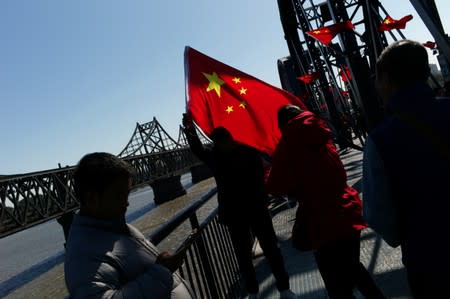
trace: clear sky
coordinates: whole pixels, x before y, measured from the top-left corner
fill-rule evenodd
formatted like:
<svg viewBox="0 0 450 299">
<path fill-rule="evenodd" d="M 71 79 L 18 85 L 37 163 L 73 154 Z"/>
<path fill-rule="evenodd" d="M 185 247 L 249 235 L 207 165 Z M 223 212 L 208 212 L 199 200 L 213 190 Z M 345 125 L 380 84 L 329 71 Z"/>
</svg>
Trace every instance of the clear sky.
<svg viewBox="0 0 450 299">
<path fill-rule="evenodd" d="M 169 133 L 176 139 L 182 114 L 185 108 L 183 51 L 187 45 L 271 84 L 280 86 L 276 63 L 278 58 L 289 55 L 279 19 L 277 0 L 229 0 L 225 1 L 193 0 L 185 1 L 145 0 L 139 1 L 95 0 L 62 1 L 58 0 L 1 0 L 0 7 L 0 174 L 22 173 L 56 168 L 59 161 L 63 165 L 74 165 L 86 152 L 105 151 L 118 154 L 129 140 L 137 122 L 142 123 L 151 121 L 154 115 Z M 394 19 L 412 13 L 415 17 L 404 32 L 407 37 L 421 41 L 433 40 L 408 0 L 383 0 L 383 4 Z M 436 0 L 447 32 L 450 28 L 450 0 Z"/>
</svg>

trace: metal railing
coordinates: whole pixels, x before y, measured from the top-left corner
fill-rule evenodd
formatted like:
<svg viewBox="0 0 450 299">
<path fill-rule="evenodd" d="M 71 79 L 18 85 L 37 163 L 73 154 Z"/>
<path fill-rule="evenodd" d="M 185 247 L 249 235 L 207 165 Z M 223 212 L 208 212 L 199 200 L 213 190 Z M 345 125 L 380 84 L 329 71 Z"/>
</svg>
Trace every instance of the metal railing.
<svg viewBox="0 0 450 299">
<path fill-rule="evenodd" d="M 241 298 L 242 285 L 237 262 L 230 236 L 227 228 L 218 222 L 218 208 L 214 209 L 203 221 L 199 222 L 197 212 L 205 203 L 212 199 L 217 192 L 217 188 L 215 186 L 200 198 L 187 207 L 181 210 L 162 226 L 151 234 L 150 238 L 156 246 L 160 243 L 185 221 L 189 220 L 192 231 L 196 231 L 193 240 L 182 242 L 179 247 L 186 245 L 187 249 L 186 257 L 183 264 L 179 270 L 180 275 L 188 282 L 193 292 L 197 298 Z M 186 242 L 190 244 L 183 244 Z"/>
</svg>

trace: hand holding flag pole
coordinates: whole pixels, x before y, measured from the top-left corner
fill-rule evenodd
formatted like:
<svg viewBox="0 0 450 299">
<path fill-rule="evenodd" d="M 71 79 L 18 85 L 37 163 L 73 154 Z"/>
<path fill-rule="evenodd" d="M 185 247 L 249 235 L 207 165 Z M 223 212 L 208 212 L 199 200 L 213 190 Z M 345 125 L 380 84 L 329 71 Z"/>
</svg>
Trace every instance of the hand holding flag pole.
<svg viewBox="0 0 450 299">
<path fill-rule="evenodd" d="M 186 113 L 183 113 L 182 123 L 184 128 L 188 131 L 192 130 L 194 129 L 194 125 L 193 120 L 191 115 L 188 110 Z"/>
</svg>

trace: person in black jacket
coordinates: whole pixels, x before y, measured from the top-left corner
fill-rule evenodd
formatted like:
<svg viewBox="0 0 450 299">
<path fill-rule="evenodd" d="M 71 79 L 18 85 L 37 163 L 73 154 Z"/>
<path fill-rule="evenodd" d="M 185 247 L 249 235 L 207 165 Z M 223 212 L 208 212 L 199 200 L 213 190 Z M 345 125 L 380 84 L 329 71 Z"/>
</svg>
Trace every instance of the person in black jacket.
<svg viewBox="0 0 450 299">
<path fill-rule="evenodd" d="M 259 288 L 252 260 L 252 234 L 257 238 L 276 279 L 277 288 L 280 292 L 281 298 L 297 298 L 296 294 L 290 291 L 289 277 L 285 269 L 283 258 L 280 251 L 270 215 L 267 208 L 267 194 L 265 190 L 263 165 L 260 154 L 256 149 L 236 142 L 227 129 L 220 127 L 214 129 L 210 137 L 213 142 L 213 148 L 204 148 L 196 133 L 190 114 L 183 114 L 183 124 L 187 139 L 193 153 L 211 169 L 216 180 L 218 191 L 219 215 L 219 221 L 228 227 L 235 250 L 241 272 L 245 280 L 247 290 L 251 298 L 257 298 Z"/>
</svg>

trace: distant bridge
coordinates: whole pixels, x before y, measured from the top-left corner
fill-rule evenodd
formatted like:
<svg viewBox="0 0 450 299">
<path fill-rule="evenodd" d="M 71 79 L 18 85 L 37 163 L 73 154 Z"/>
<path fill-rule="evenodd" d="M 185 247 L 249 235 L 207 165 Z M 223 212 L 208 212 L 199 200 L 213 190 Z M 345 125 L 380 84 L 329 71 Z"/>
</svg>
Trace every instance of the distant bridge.
<svg viewBox="0 0 450 299">
<path fill-rule="evenodd" d="M 148 185 L 152 186 L 155 195 L 154 199 L 156 203 L 168 200 L 184 194 L 186 192 L 180 182 L 180 175 L 192 171 L 193 183 L 209 176 L 202 168 L 201 162 L 193 155 L 187 143 L 184 131 L 180 128 L 177 140 L 171 138 L 155 118 L 151 121 L 144 124 L 137 123 L 135 130 L 128 143 L 118 156 L 129 163 L 135 168 L 136 172 L 133 182 L 133 188 Z M 73 181 L 73 174 L 75 170 L 75 166 L 16 175 L 0 176 L 0 238 L 32 226 L 72 212 L 79 208 L 79 203 L 74 194 Z M 199 136 L 204 144 L 208 144 L 210 140 L 199 131 Z"/>
</svg>

